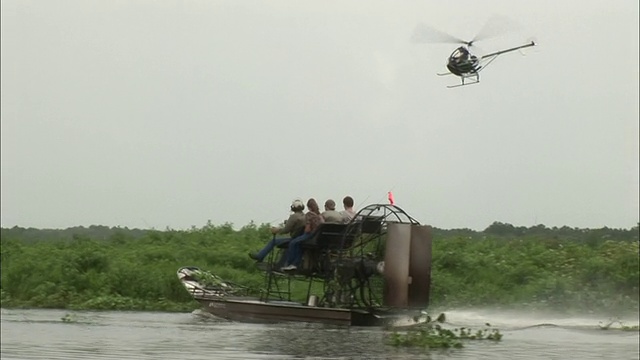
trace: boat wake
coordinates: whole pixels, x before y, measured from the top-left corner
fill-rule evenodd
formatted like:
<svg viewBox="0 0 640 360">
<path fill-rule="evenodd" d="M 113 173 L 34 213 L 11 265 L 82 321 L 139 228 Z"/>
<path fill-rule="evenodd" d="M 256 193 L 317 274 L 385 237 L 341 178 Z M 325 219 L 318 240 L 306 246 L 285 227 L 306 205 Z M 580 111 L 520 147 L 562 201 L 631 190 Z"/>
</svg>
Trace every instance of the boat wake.
<svg viewBox="0 0 640 360">
<path fill-rule="evenodd" d="M 498 327 L 503 330 L 523 330 L 535 328 L 557 328 L 587 330 L 638 330 L 638 316 L 620 317 L 603 317 L 595 315 L 585 316 L 573 316 L 561 313 L 521 311 L 504 311 L 488 309 L 453 309 L 446 311 L 447 317 L 446 323 L 451 326 L 481 326 L 489 324 L 494 327 Z"/>
</svg>

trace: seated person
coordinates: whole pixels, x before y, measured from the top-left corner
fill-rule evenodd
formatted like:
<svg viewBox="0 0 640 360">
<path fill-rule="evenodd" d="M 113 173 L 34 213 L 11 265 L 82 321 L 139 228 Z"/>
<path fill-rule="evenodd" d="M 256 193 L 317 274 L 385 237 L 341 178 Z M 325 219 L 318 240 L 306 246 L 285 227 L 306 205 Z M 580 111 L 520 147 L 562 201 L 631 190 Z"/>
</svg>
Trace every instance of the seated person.
<svg viewBox="0 0 640 360">
<path fill-rule="evenodd" d="M 261 263 L 267 255 L 273 250 L 273 248 L 287 241 L 303 232 L 305 225 L 305 216 L 303 212 L 305 208 L 304 204 L 300 199 L 296 199 L 291 203 L 290 210 L 293 212 L 285 222 L 285 227 L 272 227 L 271 231 L 274 236 L 272 240 L 262 249 L 256 253 L 249 253 L 249 257 Z M 276 234 L 289 234 L 289 237 L 281 238 L 276 238 Z"/>
<path fill-rule="evenodd" d="M 312 237 L 318 228 L 324 221 L 324 220 L 320 213 L 318 204 L 315 199 L 311 198 L 307 203 L 308 212 L 305 215 L 305 230 L 304 234 L 292 240 L 291 241 L 287 250 L 285 266 L 281 268 L 284 271 L 288 271 L 297 269 L 297 266 L 300 262 L 303 256 L 301 245 L 302 242 Z"/>
<path fill-rule="evenodd" d="M 341 213 L 335 210 L 336 205 L 334 200 L 328 199 L 325 203 L 324 207 L 325 211 L 321 215 L 325 223 L 345 223 L 344 217 Z"/>
<path fill-rule="evenodd" d="M 343 203 L 344 211 L 341 211 L 340 214 L 343 215 L 344 221 L 346 223 L 350 222 L 355 216 L 356 214 L 355 210 L 353 208 L 354 204 L 354 200 L 351 196 L 347 196 L 343 199 Z"/>
</svg>

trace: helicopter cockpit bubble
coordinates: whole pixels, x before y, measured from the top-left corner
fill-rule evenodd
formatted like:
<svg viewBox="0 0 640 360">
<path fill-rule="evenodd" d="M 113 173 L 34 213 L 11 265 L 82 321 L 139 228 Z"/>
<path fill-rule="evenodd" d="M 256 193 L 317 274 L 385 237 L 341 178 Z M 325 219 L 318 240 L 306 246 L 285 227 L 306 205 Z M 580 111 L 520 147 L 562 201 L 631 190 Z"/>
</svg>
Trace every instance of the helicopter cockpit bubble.
<svg viewBox="0 0 640 360">
<path fill-rule="evenodd" d="M 479 60 L 477 56 L 472 55 L 466 47 L 462 46 L 453 51 L 454 52 L 450 55 L 447 67 L 451 73 L 456 75 L 461 76 L 474 73 L 478 70 L 478 66 Z"/>
<path fill-rule="evenodd" d="M 455 50 L 454 51 L 451 55 L 450 58 L 454 59 L 457 61 L 463 61 L 468 59 L 469 57 L 469 52 L 465 47 L 461 46 Z"/>
</svg>

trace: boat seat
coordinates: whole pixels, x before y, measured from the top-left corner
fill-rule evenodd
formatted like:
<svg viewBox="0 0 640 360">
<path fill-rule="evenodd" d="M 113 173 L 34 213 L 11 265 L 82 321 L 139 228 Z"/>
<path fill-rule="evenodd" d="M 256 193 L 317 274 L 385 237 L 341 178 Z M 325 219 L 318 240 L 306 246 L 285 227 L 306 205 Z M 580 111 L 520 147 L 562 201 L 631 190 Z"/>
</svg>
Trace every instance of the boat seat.
<svg viewBox="0 0 640 360">
<path fill-rule="evenodd" d="M 303 242 L 301 245 L 303 249 L 312 249 L 325 250 L 323 249 L 336 250 L 350 248 L 354 241 L 356 236 L 355 230 L 348 234 L 347 229 L 356 229 L 349 224 L 337 223 L 322 223 L 319 227 L 313 237 Z"/>
<path fill-rule="evenodd" d="M 350 223 L 322 223 L 316 231 L 312 238 L 307 240 L 302 243 L 302 248 L 309 249 L 339 249 L 346 234 L 345 241 L 343 248 L 350 248 L 354 241 L 358 232 L 362 234 L 375 234 L 381 232 L 383 220 L 381 216 L 368 216 L 354 220 Z M 277 248 L 284 249 L 288 248 L 290 240 L 276 246 Z M 304 228 L 301 232 L 292 237 L 294 238 L 304 233 Z M 352 232 L 346 235 L 347 228 Z"/>
<path fill-rule="evenodd" d="M 361 223 L 360 230 L 361 228 L 361 233 L 366 234 L 376 234 L 381 232 L 383 220 L 383 216 L 365 216 L 358 221 Z"/>
</svg>

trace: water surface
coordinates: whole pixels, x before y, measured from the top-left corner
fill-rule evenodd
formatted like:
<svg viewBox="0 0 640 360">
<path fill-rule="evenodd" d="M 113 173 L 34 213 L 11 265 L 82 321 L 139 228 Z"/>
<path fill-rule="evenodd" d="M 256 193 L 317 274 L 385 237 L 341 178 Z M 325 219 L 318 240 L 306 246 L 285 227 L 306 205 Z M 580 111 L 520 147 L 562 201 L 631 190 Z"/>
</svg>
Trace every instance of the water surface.
<svg viewBox="0 0 640 360">
<path fill-rule="evenodd" d="M 609 319 L 594 317 L 568 317 L 482 311 L 447 311 L 447 326 L 483 329 L 488 321 L 503 333 L 503 341 L 466 341 L 463 349 L 435 350 L 396 348 L 387 344 L 387 338 L 391 331 L 378 328 L 351 328 L 300 323 L 264 324 L 245 324 L 220 320 L 197 311 L 193 313 L 113 312 L 1 309 L 1 343 L 0 358 L 6 359 L 252 359 L 529 359 L 639 359 L 639 335 L 638 331 L 600 330 L 598 324 Z M 638 325 L 637 316 L 623 320 L 626 325 Z"/>
</svg>

